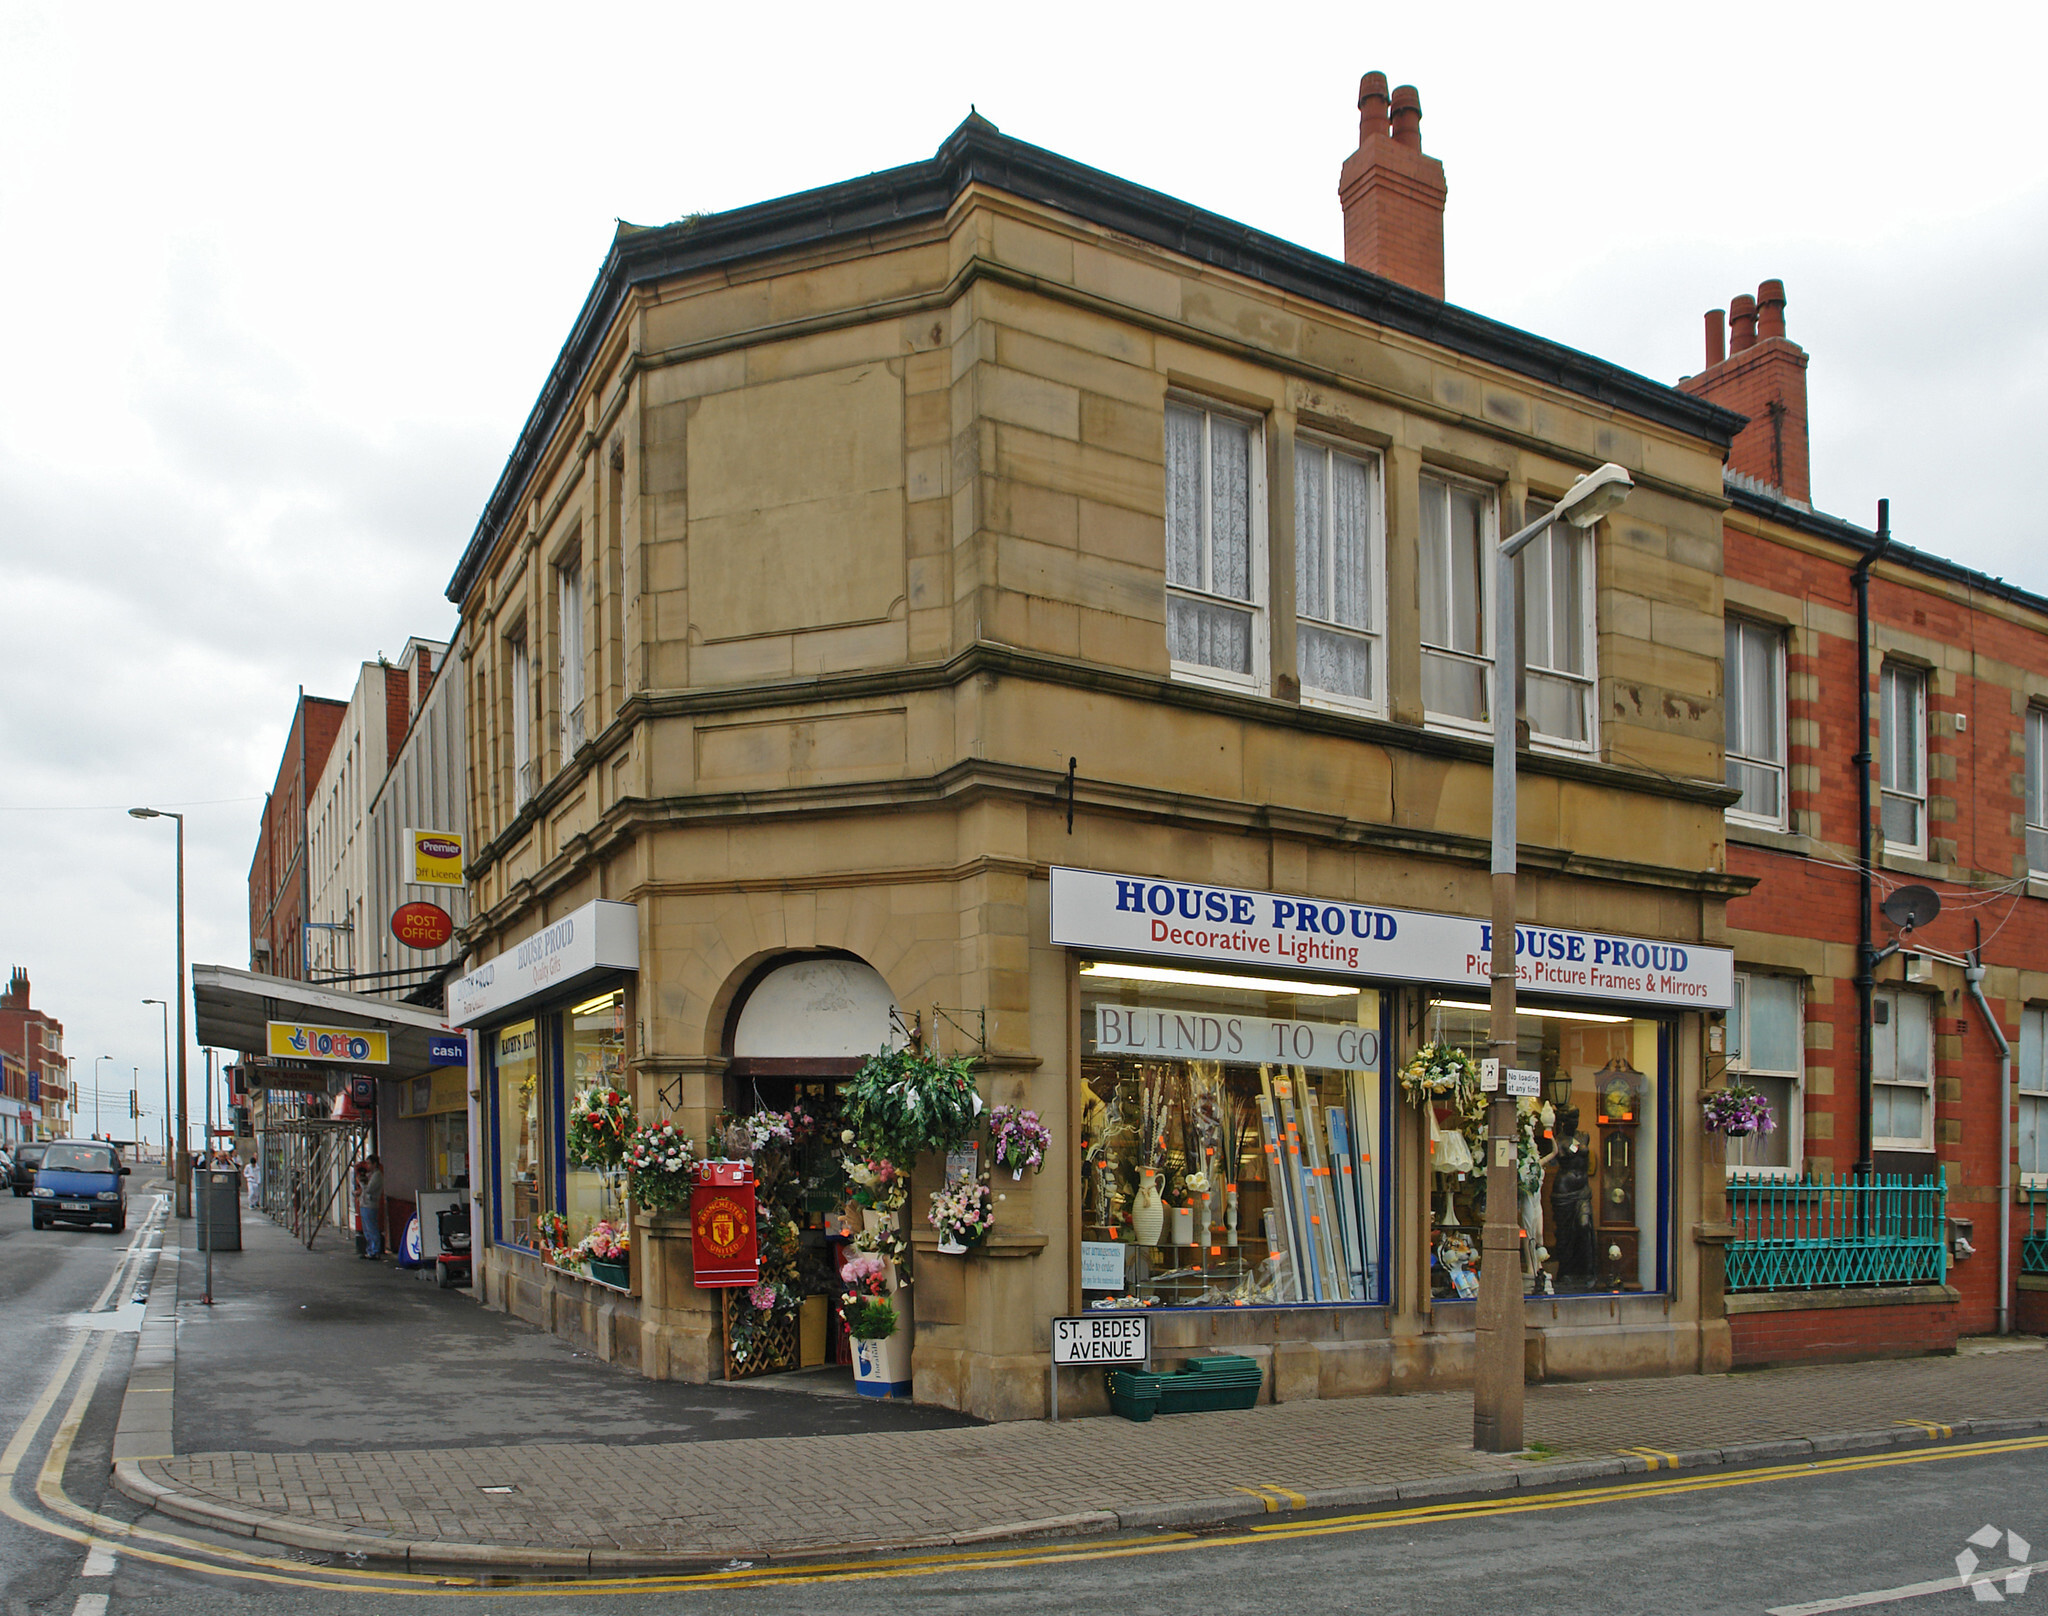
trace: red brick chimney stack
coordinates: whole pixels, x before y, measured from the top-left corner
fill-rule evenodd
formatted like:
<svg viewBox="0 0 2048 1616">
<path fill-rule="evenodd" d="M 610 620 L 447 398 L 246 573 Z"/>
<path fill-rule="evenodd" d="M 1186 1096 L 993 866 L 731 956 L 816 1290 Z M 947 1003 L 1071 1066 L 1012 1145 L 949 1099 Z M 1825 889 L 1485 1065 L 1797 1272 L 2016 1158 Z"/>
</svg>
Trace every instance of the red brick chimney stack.
<svg viewBox="0 0 2048 1616">
<path fill-rule="evenodd" d="M 1762 281 L 1754 298 L 1744 294 L 1731 299 L 1727 314 L 1727 353 L 1721 352 L 1722 311 L 1709 311 L 1706 317 L 1706 369 L 1679 382 L 1680 389 L 1742 413 L 1750 419 L 1730 448 L 1728 468 L 1776 489 L 1792 501 L 1811 503 L 1806 373 L 1809 355 L 1786 337 L 1784 284 L 1778 279 Z"/>
<path fill-rule="evenodd" d="M 1440 300 L 1444 295 L 1443 217 L 1447 190 L 1442 163 L 1422 153 L 1420 135 L 1421 110 L 1418 91 L 1411 84 L 1394 88 L 1390 98 L 1385 75 L 1377 71 L 1364 74 L 1359 88 L 1360 132 L 1358 150 L 1343 164 L 1338 191 L 1344 217 L 1345 259 L 1350 265 L 1396 281 Z"/>
<path fill-rule="evenodd" d="M 1726 356 L 1725 335 L 1725 311 L 1718 309 L 1706 311 L 1705 319 L 1706 365 L 1709 369 L 1721 363 Z"/>
</svg>

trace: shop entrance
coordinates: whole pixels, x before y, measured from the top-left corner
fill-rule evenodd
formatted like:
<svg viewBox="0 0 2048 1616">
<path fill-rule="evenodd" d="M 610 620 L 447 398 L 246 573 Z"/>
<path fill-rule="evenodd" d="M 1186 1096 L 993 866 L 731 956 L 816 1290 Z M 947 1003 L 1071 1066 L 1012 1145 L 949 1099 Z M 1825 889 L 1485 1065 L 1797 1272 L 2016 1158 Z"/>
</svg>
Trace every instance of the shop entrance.
<svg viewBox="0 0 2048 1616">
<path fill-rule="evenodd" d="M 903 1044 L 902 1022 L 886 982 L 871 966 L 851 955 L 823 954 L 780 959 L 765 966 L 738 996 L 726 1030 L 725 1114 L 706 1151 L 752 1160 L 756 1170 L 762 1267 L 759 1285 L 725 1290 L 721 1300 L 726 1378 L 784 1374 L 803 1389 L 853 1394 L 852 1353 L 838 1311 L 842 1269 L 861 1224 L 850 1215 L 838 1090 L 877 1051 Z"/>
</svg>

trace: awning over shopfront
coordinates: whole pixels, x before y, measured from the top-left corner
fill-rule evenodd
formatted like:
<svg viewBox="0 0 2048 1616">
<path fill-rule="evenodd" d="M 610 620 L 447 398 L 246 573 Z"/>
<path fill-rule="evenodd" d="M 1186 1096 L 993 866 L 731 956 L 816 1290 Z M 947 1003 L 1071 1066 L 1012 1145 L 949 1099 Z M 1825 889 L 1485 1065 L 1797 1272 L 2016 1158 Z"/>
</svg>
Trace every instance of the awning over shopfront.
<svg viewBox="0 0 2048 1616">
<path fill-rule="evenodd" d="M 200 1044 L 237 1051 L 259 1061 L 277 1058 L 331 1069 L 373 1072 L 381 1078 L 408 1078 L 447 1062 L 435 1059 L 434 1041 L 447 1042 L 448 1026 L 438 1012 L 371 996 L 223 966 L 199 964 L 191 967 L 197 1036 Z M 284 1038 L 296 1030 L 308 1035 L 306 1049 L 273 1047 L 273 1028 L 282 1025 Z M 321 1054 L 319 1040 L 325 1036 L 331 1052 Z"/>
</svg>

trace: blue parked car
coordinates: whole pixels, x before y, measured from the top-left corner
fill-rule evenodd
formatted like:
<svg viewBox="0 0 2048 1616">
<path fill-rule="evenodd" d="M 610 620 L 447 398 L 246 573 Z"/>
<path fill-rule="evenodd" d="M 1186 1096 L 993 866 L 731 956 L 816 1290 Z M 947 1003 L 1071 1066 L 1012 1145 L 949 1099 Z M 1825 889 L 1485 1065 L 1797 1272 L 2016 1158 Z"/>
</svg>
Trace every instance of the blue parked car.
<svg viewBox="0 0 2048 1616">
<path fill-rule="evenodd" d="M 36 1171 L 31 1218 L 33 1228 L 42 1229 L 56 1223 L 107 1224 L 115 1234 L 125 1230 L 127 1203 L 125 1180 L 131 1169 L 120 1161 L 118 1146 L 96 1140 L 59 1140 L 50 1143 Z"/>
</svg>

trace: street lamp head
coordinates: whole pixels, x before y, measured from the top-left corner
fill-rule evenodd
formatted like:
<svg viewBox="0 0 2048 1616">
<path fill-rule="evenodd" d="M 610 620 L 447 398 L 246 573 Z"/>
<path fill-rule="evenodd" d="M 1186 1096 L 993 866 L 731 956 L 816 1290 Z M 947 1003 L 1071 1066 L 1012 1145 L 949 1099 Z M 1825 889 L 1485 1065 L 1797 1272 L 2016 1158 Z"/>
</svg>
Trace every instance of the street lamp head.
<svg viewBox="0 0 2048 1616">
<path fill-rule="evenodd" d="M 129 816 L 141 819 L 148 819 L 162 816 L 161 811 L 145 807 L 136 807 L 128 810 Z"/>
<path fill-rule="evenodd" d="M 1620 507 L 1634 487 L 1627 470 L 1617 464 L 1608 463 L 1576 480 L 1556 506 L 1553 515 L 1579 528 L 1589 527 Z"/>
</svg>

